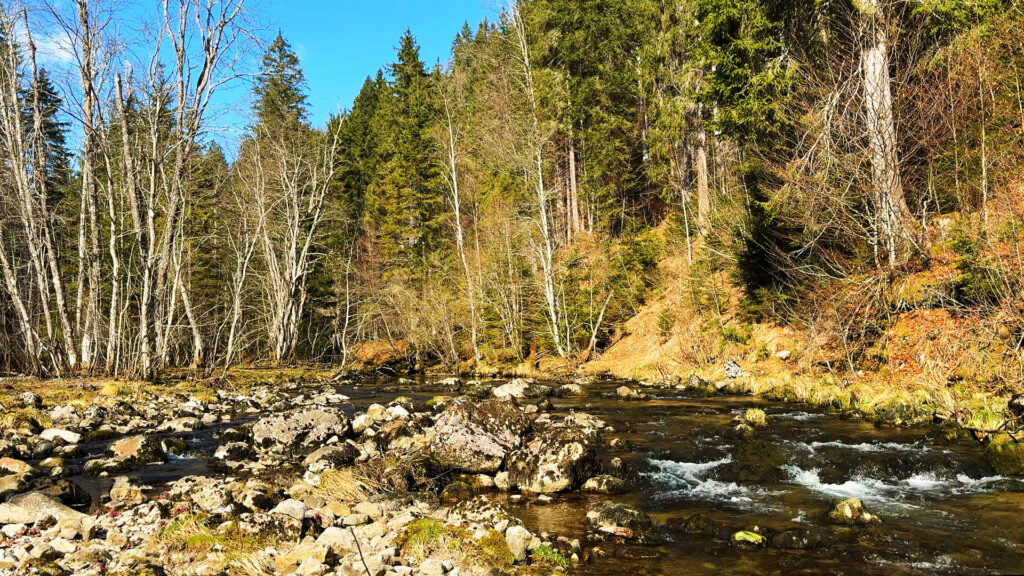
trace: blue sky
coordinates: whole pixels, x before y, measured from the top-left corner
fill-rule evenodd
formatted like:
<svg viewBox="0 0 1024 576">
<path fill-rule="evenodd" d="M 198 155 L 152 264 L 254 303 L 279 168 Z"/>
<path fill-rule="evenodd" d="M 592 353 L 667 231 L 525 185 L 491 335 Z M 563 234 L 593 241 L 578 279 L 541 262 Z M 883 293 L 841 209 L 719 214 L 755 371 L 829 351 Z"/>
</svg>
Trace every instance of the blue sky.
<svg viewBox="0 0 1024 576">
<path fill-rule="evenodd" d="M 264 0 L 254 6 L 261 14 L 261 18 L 271 38 L 279 28 L 299 56 L 307 81 L 308 95 L 314 124 L 322 125 L 331 114 L 350 107 L 366 76 L 374 74 L 377 69 L 393 61 L 398 40 L 407 27 L 411 29 L 421 48 L 421 58 L 430 66 L 439 59 L 443 62 L 449 58 L 452 40 L 467 20 L 473 28 L 482 18 L 492 16 L 496 10 L 493 0 Z"/>
</svg>

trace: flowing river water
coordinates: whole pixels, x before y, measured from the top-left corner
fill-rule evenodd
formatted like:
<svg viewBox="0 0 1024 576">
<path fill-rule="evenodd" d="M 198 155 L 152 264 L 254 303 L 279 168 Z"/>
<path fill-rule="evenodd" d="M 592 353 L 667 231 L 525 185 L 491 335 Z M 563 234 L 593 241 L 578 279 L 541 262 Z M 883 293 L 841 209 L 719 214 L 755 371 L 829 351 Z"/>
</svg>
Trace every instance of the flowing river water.
<svg viewBox="0 0 1024 576">
<path fill-rule="evenodd" d="M 615 398 L 614 391 L 622 382 L 596 382 L 588 386 L 589 398 L 551 398 L 555 411 L 582 411 L 598 416 L 616 431 L 606 438 L 620 438 L 616 448 L 601 448 L 604 463 L 619 458 L 621 465 L 605 468 L 629 482 L 630 492 L 620 496 L 573 493 L 554 496 L 552 502 L 540 503 L 531 496 L 496 495 L 531 531 L 582 539 L 585 550 L 597 544 L 603 551 L 577 567 L 574 573 L 606 576 L 626 574 L 760 575 L 777 574 L 1024 574 L 1024 479 L 1000 477 L 987 465 L 978 446 L 970 440 L 947 440 L 939 428 L 881 429 L 858 419 L 846 419 L 804 406 L 746 397 L 689 398 L 674 390 L 654 390 L 648 400 L 630 401 Z M 655 546 L 587 542 L 587 506 L 611 498 L 645 510 L 662 528 L 664 542 Z M 163 483 L 191 474 L 211 474 L 205 463 L 217 445 L 217 427 L 181 435 L 190 444 L 187 456 L 131 472 L 158 491 Z M 350 396 L 354 412 L 376 402 L 385 403 L 402 394 L 420 405 L 435 394 L 407 381 L 381 380 L 338 386 L 338 392 Z M 820 546 L 803 550 L 733 546 L 727 541 L 731 531 L 756 527 L 770 532 L 802 527 L 822 540 Z M 767 412 L 770 428 L 758 433 L 757 440 L 764 453 L 747 454 L 737 448 L 734 417 L 755 406 Z M 866 526 L 836 526 L 826 518 L 831 502 L 846 497 L 859 497 L 883 522 Z M 706 515 L 723 530 L 717 537 L 691 536 L 678 528 L 686 518 L 698 513 Z M 109 489 L 110 479 L 74 478 L 95 495 Z"/>
</svg>

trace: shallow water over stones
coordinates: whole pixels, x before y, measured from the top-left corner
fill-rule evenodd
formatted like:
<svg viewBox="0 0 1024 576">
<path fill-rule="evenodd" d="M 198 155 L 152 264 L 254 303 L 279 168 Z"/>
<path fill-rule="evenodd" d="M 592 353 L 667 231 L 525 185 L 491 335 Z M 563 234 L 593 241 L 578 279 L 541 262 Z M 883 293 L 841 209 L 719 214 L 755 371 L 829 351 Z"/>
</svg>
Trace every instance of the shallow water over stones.
<svg viewBox="0 0 1024 576">
<path fill-rule="evenodd" d="M 623 400 L 614 391 L 622 382 L 596 382 L 587 386 L 588 398 L 550 398 L 556 412 L 584 411 L 604 419 L 615 431 L 605 434 L 601 470 L 624 479 L 629 490 L 623 495 L 557 493 L 546 504 L 527 494 L 497 494 L 497 498 L 532 531 L 581 539 L 587 559 L 574 572 L 595 575 L 630 574 L 998 574 L 1024 572 L 1024 481 L 998 476 L 986 463 L 979 448 L 969 441 L 946 441 L 937 428 L 881 429 L 860 420 L 844 419 L 809 408 L 747 397 L 686 398 L 681 391 L 657 389 L 645 400 Z M 610 499 L 647 511 L 658 526 L 661 544 L 638 545 L 588 541 L 587 507 Z M 216 448 L 220 424 L 202 430 L 176 434 L 187 442 L 187 451 L 163 464 L 138 467 L 130 473 L 158 493 L 165 483 L 187 475 L 211 475 L 205 461 Z M 351 413 L 407 395 L 418 405 L 445 391 L 433 383 L 378 379 L 338 385 L 336 391 L 351 398 L 344 411 Z M 827 520 L 832 501 L 849 497 L 860 498 L 883 522 L 864 526 L 838 526 Z M 796 527 L 812 549 L 782 549 L 785 537 L 774 540 L 780 546 L 752 547 L 729 543 L 731 533 L 756 528 L 771 538 Z M 735 418 L 751 407 L 767 412 L 769 427 L 746 439 L 734 433 Z M 74 480 L 95 495 L 108 491 L 113 479 L 75 476 Z M 697 535 L 683 525 L 693 514 L 703 514 L 709 530 Z"/>
</svg>

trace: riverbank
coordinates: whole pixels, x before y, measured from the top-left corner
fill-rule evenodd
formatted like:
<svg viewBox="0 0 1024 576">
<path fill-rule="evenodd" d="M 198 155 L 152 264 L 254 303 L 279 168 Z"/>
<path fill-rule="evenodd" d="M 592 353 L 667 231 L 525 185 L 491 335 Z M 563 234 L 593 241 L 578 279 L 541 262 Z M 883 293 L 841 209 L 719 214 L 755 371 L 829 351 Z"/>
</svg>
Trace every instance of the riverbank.
<svg viewBox="0 0 1024 576">
<path fill-rule="evenodd" d="M 0 509 L 1 570 L 31 569 L 48 574 L 124 574 L 373 574 L 552 574 L 565 571 L 602 576 L 620 573 L 624 561 L 646 574 L 667 574 L 684 561 L 698 574 L 721 573 L 723 561 L 737 574 L 760 573 L 778 563 L 819 572 L 841 564 L 866 574 L 919 574 L 928 565 L 953 567 L 947 573 L 1006 570 L 1018 553 L 1005 539 L 1024 541 L 996 510 L 1024 485 L 995 471 L 975 441 L 933 427 L 887 428 L 794 403 L 730 395 L 729 384 L 696 381 L 670 386 L 583 379 L 561 381 L 359 378 L 330 381 L 323 372 L 298 380 L 266 374 L 267 384 L 254 379 L 246 391 L 161 383 L 59 403 L 23 394 L 8 400 L 10 408 L 47 416 L 45 424 L 27 412 L 3 435 L 4 497 L 11 501 Z M 948 530 L 973 533 L 969 540 L 949 540 Z M 893 537 L 907 544 L 890 548 Z"/>
</svg>

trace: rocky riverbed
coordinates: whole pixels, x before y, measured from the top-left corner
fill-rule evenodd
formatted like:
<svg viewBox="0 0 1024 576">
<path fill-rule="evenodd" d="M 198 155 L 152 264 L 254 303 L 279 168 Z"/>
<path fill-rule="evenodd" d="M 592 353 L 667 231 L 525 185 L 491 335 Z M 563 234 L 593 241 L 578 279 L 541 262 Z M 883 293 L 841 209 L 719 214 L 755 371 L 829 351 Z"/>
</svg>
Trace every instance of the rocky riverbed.
<svg viewBox="0 0 1024 576">
<path fill-rule="evenodd" d="M 465 381 L 449 378 L 436 380 L 363 379 L 257 386 L 245 393 L 224 390 L 204 397 L 144 395 L 49 406 L 29 392 L 4 409 L 8 422 L 0 446 L 0 574 L 250 574 L 349 575 L 593 574 L 764 573 L 1005 573 L 1024 568 L 1024 530 L 1017 519 L 1024 504 L 1024 484 L 999 474 L 971 441 L 941 429 L 882 430 L 864 422 L 750 398 L 718 396 L 720 386 L 702 382 L 641 384 L 597 381 L 537 382 L 530 380 Z"/>
</svg>

